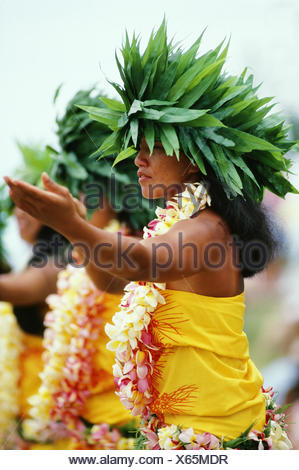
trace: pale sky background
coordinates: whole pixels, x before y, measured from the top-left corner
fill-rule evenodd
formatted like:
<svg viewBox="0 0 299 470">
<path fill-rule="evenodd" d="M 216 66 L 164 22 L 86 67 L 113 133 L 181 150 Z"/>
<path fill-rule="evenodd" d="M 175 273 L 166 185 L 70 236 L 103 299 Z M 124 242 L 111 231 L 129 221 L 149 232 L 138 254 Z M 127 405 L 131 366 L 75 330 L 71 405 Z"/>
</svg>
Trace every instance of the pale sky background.
<svg viewBox="0 0 299 470">
<path fill-rule="evenodd" d="M 0 61 L 1 67 L 0 82 L 1 117 L 0 136 L 1 142 L 0 175 L 11 174 L 18 164 L 20 158 L 15 143 L 16 139 L 26 143 L 35 141 L 55 145 L 55 114 L 78 89 L 88 87 L 97 81 L 102 89 L 114 96 L 112 88 L 105 80 L 105 76 L 113 80 L 119 81 L 114 55 L 115 48 L 120 47 L 125 30 L 139 32 L 146 40 L 152 28 L 159 25 L 165 12 L 167 18 L 169 35 L 183 41 L 187 46 L 196 39 L 204 27 L 208 26 L 202 46 L 203 51 L 215 46 L 225 37 L 231 36 L 231 43 L 226 70 L 238 74 L 246 66 L 254 73 L 257 83 L 263 82 L 259 95 L 274 96 L 286 116 L 299 115 L 299 70 L 298 59 L 299 29 L 299 0 L 186 0 L 114 1 L 90 0 L 0 0 Z M 55 89 L 61 82 L 65 83 L 55 110 L 52 101 Z"/>
</svg>

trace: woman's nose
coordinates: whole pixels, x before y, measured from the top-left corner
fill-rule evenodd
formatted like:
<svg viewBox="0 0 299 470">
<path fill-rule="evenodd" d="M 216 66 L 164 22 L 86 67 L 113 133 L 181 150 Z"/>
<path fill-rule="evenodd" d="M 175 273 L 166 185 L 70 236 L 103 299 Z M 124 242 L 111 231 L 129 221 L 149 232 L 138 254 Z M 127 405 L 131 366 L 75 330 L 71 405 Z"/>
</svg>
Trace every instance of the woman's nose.
<svg viewBox="0 0 299 470">
<path fill-rule="evenodd" d="M 134 162 L 137 167 L 144 167 L 148 166 L 148 161 L 146 156 L 145 153 L 140 150 L 137 155 L 134 161 Z"/>
</svg>

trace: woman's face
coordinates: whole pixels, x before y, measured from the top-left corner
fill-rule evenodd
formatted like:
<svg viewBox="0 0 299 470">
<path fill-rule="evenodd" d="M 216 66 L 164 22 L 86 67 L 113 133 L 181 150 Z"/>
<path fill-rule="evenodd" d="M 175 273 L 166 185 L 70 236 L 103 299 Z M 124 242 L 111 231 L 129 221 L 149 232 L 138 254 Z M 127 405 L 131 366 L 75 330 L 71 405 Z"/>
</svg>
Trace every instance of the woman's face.
<svg viewBox="0 0 299 470">
<path fill-rule="evenodd" d="M 162 198 L 169 199 L 183 189 L 183 183 L 188 182 L 195 182 L 198 178 L 198 167 L 194 166 L 184 154 L 180 152 L 180 158 L 178 161 L 176 156 L 167 156 L 161 142 L 156 142 L 151 156 L 150 151 L 145 139 L 143 138 L 140 145 L 140 149 L 135 159 L 135 164 L 138 168 L 137 174 L 139 178 L 139 183 L 141 187 L 143 196 L 148 199 L 153 199 Z"/>
<path fill-rule="evenodd" d="M 43 225 L 36 219 L 24 211 L 17 207 L 14 210 L 14 214 L 16 218 L 18 225 L 20 235 L 22 239 L 29 243 L 33 244 L 36 240 L 39 233 Z"/>
</svg>

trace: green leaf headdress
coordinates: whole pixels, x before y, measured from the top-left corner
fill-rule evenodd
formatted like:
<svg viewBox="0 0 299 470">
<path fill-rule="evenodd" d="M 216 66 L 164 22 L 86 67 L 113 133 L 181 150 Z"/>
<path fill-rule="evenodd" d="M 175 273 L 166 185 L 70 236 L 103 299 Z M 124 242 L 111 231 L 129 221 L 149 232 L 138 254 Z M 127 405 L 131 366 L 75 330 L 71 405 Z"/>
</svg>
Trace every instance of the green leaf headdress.
<svg viewBox="0 0 299 470">
<path fill-rule="evenodd" d="M 56 118 L 58 136 L 61 152 L 57 152 L 53 174 L 55 180 L 67 186 L 73 195 L 77 197 L 80 190 L 84 191 L 89 183 L 98 183 L 110 200 L 111 193 L 110 181 L 113 173 L 116 190 L 113 195 L 113 206 L 118 213 L 119 218 L 128 222 L 131 227 L 139 229 L 146 225 L 153 216 L 153 212 L 149 208 L 148 202 L 139 198 L 141 205 L 133 211 L 124 207 L 124 198 L 129 184 L 136 184 L 136 197 L 138 188 L 137 170 L 133 163 L 121 165 L 112 171 L 111 167 L 115 156 L 110 153 L 108 158 L 100 163 L 90 156 L 111 136 L 111 131 L 107 125 L 97 123 L 78 107 L 74 104 L 81 104 L 85 106 L 90 106 L 105 110 L 106 106 L 103 102 L 111 101 L 94 88 L 90 89 L 78 91 L 68 103 L 63 116 Z"/>
<path fill-rule="evenodd" d="M 139 145 L 140 139 L 144 136 L 152 153 L 155 140 L 161 142 L 167 155 L 179 157 L 180 152 L 184 153 L 192 163 L 197 165 L 203 175 L 212 174 L 222 185 L 227 197 L 249 196 L 258 202 L 262 201 L 265 187 L 282 198 L 287 192 L 299 193 L 284 176 L 284 172 L 289 172 L 291 162 L 283 156 L 297 143 L 287 139 L 287 128 L 278 114 L 267 115 L 274 104 L 269 104 L 272 98 L 258 98 L 257 93 L 258 87 L 253 87 L 253 75 L 248 75 L 246 68 L 240 76 L 229 76 L 222 71 L 229 45 L 223 46 L 224 41 L 215 49 L 198 56 L 202 35 L 186 52 L 167 41 L 166 23 L 164 19 L 159 29 L 151 34 L 148 44 L 143 53 L 140 49 L 140 39 L 134 35 L 130 41 L 127 34 L 121 51 L 122 64 L 116 55 L 117 64 L 123 85 L 110 82 L 122 99 L 122 104 L 116 101 L 106 99 L 102 100 L 106 107 L 96 106 L 80 106 L 96 121 L 109 127 L 114 132 L 107 137 L 98 150 L 97 155 L 103 157 L 118 152 L 115 164 L 130 157 Z"/>
<path fill-rule="evenodd" d="M 7 263 L 5 245 L 4 247 L 3 238 L 4 232 L 7 224 L 8 218 L 11 214 L 12 206 L 8 194 L 7 185 L 1 185 L 0 188 L 0 275 L 6 270 Z"/>
<path fill-rule="evenodd" d="M 24 145 L 20 143 L 16 143 L 19 149 L 22 157 L 23 162 L 18 167 L 14 174 L 15 177 L 34 185 L 42 187 L 41 175 L 43 171 L 47 171 L 50 175 L 54 164 L 53 154 L 49 148 L 44 148 L 40 145 L 36 144 L 32 145 Z M 5 264 L 5 249 L 2 242 L 4 230 L 13 211 L 14 204 L 9 195 L 7 185 L 0 186 L 0 265 Z"/>
</svg>

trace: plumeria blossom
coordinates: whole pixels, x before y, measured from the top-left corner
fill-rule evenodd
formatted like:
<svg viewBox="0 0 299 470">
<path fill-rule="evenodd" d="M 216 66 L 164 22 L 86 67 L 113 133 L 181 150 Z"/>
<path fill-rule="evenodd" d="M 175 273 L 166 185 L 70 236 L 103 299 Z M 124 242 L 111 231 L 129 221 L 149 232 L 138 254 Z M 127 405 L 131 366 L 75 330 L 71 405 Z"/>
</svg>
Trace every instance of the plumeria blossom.
<svg viewBox="0 0 299 470">
<path fill-rule="evenodd" d="M 150 416 L 150 405 L 152 401 L 152 391 L 151 378 L 154 369 L 154 365 L 151 352 L 156 349 L 148 328 L 156 308 L 166 302 L 162 292 L 166 287 L 166 283 L 140 282 L 130 282 L 125 288 L 125 292 L 120 305 L 121 310 L 115 314 L 112 320 L 114 324 L 107 324 L 104 329 L 110 340 L 107 345 L 108 349 L 115 352 L 116 360 L 113 370 L 117 392 L 123 405 L 130 410 L 133 416 L 141 415 L 145 419 Z M 211 200 L 204 186 L 199 183 L 186 185 L 186 190 L 168 202 L 167 207 L 163 209 L 159 207 L 156 210 L 156 218 L 144 230 L 143 238 L 155 237 L 165 233 L 178 221 L 189 218 L 195 211 L 206 208 L 206 204 L 210 204 Z"/>
<path fill-rule="evenodd" d="M 0 448 L 13 448 L 16 444 L 17 440 L 16 427 L 16 421 L 19 411 L 19 405 L 18 384 L 20 377 L 19 359 L 23 348 L 22 343 L 22 333 L 18 326 L 17 322 L 13 313 L 12 306 L 8 303 L 4 302 L 0 302 L 0 391 Z"/>
<path fill-rule="evenodd" d="M 282 428 L 280 424 L 272 421 L 271 424 L 270 434 L 270 438 L 272 441 L 272 448 L 276 450 L 287 450 L 292 449 L 292 444 L 288 438 L 287 434 L 286 433 Z"/>
<path fill-rule="evenodd" d="M 40 375 L 42 382 L 37 393 L 28 399 L 31 406 L 30 413 L 30 419 L 26 420 L 23 424 L 27 438 L 49 439 L 50 437 L 57 438 L 57 427 L 53 426 L 58 421 L 64 425 L 70 435 L 81 440 L 84 436 L 85 427 L 81 421 L 80 414 L 89 393 L 93 373 L 92 358 L 96 350 L 95 343 L 99 335 L 102 322 L 100 313 L 103 309 L 104 293 L 97 290 L 86 274 L 84 269 L 68 266 L 65 270 L 59 273 L 58 282 L 58 294 L 50 295 L 47 300 L 51 309 L 45 318 L 46 329 L 43 342 L 45 349 L 43 357 L 44 363 L 44 368 Z"/>
<path fill-rule="evenodd" d="M 184 448 L 189 449 L 198 450 L 203 449 L 207 450 L 218 449 L 220 448 L 220 443 L 218 439 L 213 435 L 207 432 L 202 434 L 195 434 L 192 428 L 190 428 L 180 433 L 179 438 L 182 443 L 184 443 Z"/>
<path fill-rule="evenodd" d="M 179 446 L 179 430 L 177 426 L 173 424 L 169 426 L 167 426 L 161 427 L 157 432 L 160 449 L 170 450 L 171 449 L 177 449 Z"/>
<path fill-rule="evenodd" d="M 250 440 L 257 441 L 258 443 L 258 450 L 272 449 L 272 439 L 268 437 L 268 439 L 266 436 L 264 432 L 260 432 L 256 430 L 252 430 L 248 435 L 248 437 Z M 264 445 L 267 444 L 267 447 Z"/>
</svg>

